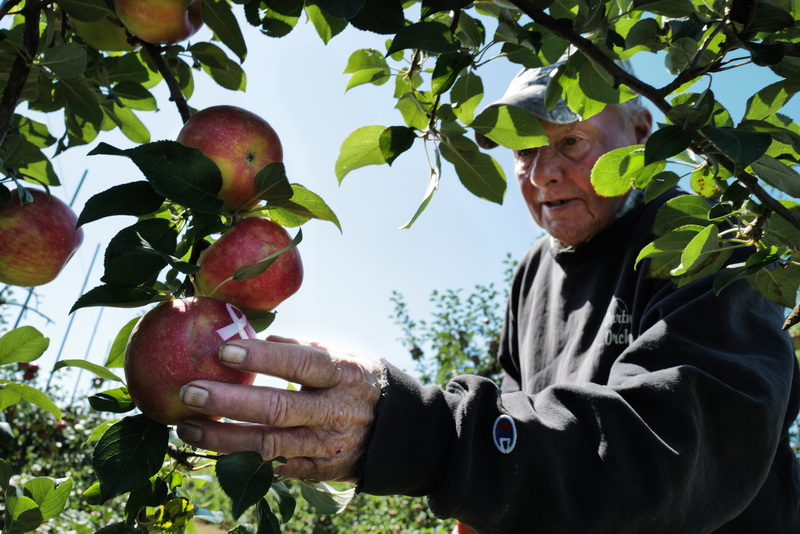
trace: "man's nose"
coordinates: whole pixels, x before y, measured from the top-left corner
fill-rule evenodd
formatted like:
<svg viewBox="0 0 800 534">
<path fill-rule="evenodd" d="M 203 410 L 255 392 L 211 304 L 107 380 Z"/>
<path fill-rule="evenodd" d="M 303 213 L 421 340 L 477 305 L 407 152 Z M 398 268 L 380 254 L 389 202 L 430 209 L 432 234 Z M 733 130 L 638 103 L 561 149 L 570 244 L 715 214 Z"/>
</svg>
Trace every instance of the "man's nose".
<svg viewBox="0 0 800 534">
<path fill-rule="evenodd" d="M 549 147 L 542 147 L 538 152 L 535 162 L 528 169 L 529 174 L 528 178 L 532 184 L 538 187 L 545 187 L 560 182 L 563 178 L 563 170 L 558 153 Z"/>
</svg>

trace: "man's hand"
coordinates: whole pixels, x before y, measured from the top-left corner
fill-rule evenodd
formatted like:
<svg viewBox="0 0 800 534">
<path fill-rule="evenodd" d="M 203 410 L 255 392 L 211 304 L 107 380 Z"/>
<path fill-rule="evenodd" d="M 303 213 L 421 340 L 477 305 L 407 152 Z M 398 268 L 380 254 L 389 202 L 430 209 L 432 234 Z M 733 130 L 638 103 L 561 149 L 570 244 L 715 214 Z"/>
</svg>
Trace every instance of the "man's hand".
<svg viewBox="0 0 800 534">
<path fill-rule="evenodd" d="M 302 385 L 300 391 L 198 380 L 188 384 L 181 390 L 181 401 L 201 414 L 232 419 L 242 423 L 223 423 L 200 417 L 188 419 L 180 424 L 177 430 L 179 437 L 189 444 L 205 449 L 225 453 L 255 450 L 268 460 L 280 456 L 288 458 L 288 464 L 276 467 L 276 472 L 284 476 L 319 480 L 357 482 L 358 467 L 366 446 L 366 442 L 374 417 L 374 410 L 381 393 L 381 368 L 378 363 L 346 354 L 331 352 L 316 344 L 305 345 L 285 338 L 270 337 L 266 340 L 236 340 L 220 348 L 220 361 L 236 369 L 278 377 Z"/>
</svg>

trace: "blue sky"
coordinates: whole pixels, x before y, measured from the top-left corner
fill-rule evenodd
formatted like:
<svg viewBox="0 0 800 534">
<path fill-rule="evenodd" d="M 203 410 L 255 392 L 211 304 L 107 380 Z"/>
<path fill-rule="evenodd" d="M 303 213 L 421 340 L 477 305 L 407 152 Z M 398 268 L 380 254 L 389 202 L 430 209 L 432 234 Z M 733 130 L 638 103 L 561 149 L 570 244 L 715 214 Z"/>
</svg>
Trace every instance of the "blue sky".
<svg viewBox="0 0 800 534">
<path fill-rule="evenodd" d="M 403 119 L 393 107 L 392 82 L 381 87 L 361 86 L 345 92 L 348 76 L 343 73 L 349 53 L 358 48 L 384 49 L 385 37 L 350 29 L 324 46 L 310 25 L 302 24 L 287 37 L 272 40 L 243 25 L 250 51 L 244 67 L 248 75 L 247 92 L 237 93 L 221 89 L 203 74 L 197 74 L 191 105 L 200 108 L 223 103 L 236 105 L 257 113 L 271 123 L 281 138 L 288 177 L 321 195 L 341 220 L 343 233 L 330 223 L 311 221 L 303 227 L 304 239 L 299 248 L 304 262 L 305 280 L 299 292 L 278 307 L 278 318 L 266 333 L 313 339 L 374 358 L 384 358 L 405 369 L 414 368 L 406 349 L 399 343 L 400 329 L 392 321 L 391 291 L 396 290 L 404 294 L 413 318 L 424 318 L 431 308 L 427 298 L 434 289 L 472 288 L 475 284 L 502 283 L 504 256 L 518 257 L 541 233 L 522 202 L 512 173 L 510 153 L 500 147 L 494 151 L 510 182 L 503 206 L 478 199 L 465 190 L 450 167 L 446 166 L 435 198 L 410 230 L 397 230 L 415 213 L 427 185 L 428 165 L 421 144 L 399 158 L 392 166 L 371 166 L 353 171 L 339 186 L 333 170 L 341 143 L 352 130 L 365 125 L 401 125 Z M 51 346 L 42 361 L 46 369 L 57 359 L 83 359 L 102 364 L 118 328 L 145 309 L 84 308 L 75 313 L 67 340 L 64 335 L 70 320 L 67 313 L 89 274 L 87 289 L 97 286 L 102 275 L 102 253 L 108 240 L 119 230 L 133 222 L 133 218 L 117 217 L 86 225 L 84 245 L 56 281 L 37 289 L 36 304 L 55 324 L 45 324 L 36 314 L 28 314 L 21 324 L 31 324 L 51 338 Z M 64 185 L 53 192 L 67 201 L 73 197 L 83 172 L 88 174 L 76 197 L 75 208 L 78 212 L 89 197 L 114 185 L 142 179 L 138 170 L 123 157 L 85 156 L 90 147 L 71 150 L 53 161 Z M 174 139 L 182 125 L 177 109 L 159 92 L 161 110 L 142 115 L 154 139 Z M 518 67 L 502 60 L 479 70 L 486 88 L 485 104 L 501 96 Z M 634 61 L 638 74 L 656 86 L 667 80 L 661 58 L 639 55 Z M 730 111 L 740 119 L 749 84 L 763 81 L 737 78 L 736 84 L 714 82 L 731 94 Z M 77 372 L 60 371 L 55 377 L 71 392 Z M 133 146 L 126 138 L 114 133 L 100 139 L 121 148 Z M 82 373 L 81 390 L 88 384 L 87 373 Z M 57 133 L 61 125 L 53 123 L 50 127 Z M 99 256 L 91 263 L 99 244 Z M 15 295 L 25 297 L 22 288 Z"/>
</svg>

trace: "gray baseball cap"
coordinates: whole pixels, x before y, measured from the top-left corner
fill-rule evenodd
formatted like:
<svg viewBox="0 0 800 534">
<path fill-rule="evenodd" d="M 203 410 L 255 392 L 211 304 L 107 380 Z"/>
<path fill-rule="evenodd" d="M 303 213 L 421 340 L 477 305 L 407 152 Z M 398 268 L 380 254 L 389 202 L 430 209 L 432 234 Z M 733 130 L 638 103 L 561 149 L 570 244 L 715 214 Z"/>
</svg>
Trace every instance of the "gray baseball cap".
<svg viewBox="0 0 800 534">
<path fill-rule="evenodd" d="M 563 99 L 559 99 L 555 105 L 548 109 L 545 100 L 548 85 L 558 69 L 566 63 L 569 55 L 565 54 L 555 63 L 541 67 L 521 69 L 511 81 L 504 95 L 498 100 L 490 104 L 487 108 L 505 105 L 512 105 L 525 109 L 540 119 L 557 124 L 566 124 L 578 121 L 582 119 L 578 114 L 571 110 Z M 481 148 L 494 148 L 498 144 L 477 132 L 476 139 Z M 617 61 L 617 64 L 628 72 L 633 73 L 630 61 Z"/>
</svg>

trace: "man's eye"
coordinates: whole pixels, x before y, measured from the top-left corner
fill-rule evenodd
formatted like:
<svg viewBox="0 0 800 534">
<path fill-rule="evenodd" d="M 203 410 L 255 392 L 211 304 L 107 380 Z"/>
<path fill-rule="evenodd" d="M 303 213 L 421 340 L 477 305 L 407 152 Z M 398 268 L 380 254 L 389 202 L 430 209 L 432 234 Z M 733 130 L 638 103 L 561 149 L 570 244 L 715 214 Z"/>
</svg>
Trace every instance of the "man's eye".
<svg viewBox="0 0 800 534">
<path fill-rule="evenodd" d="M 526 157 L 531 155 L 534 154 L 534 153 L 536 149 L 534 148 L 528 148 L 526 149 L 522 149 L 517 151 L 517 156 L 520 157 Z"/>
</svg>

